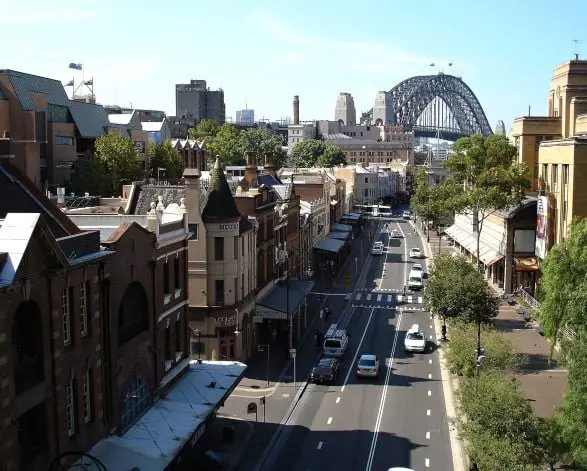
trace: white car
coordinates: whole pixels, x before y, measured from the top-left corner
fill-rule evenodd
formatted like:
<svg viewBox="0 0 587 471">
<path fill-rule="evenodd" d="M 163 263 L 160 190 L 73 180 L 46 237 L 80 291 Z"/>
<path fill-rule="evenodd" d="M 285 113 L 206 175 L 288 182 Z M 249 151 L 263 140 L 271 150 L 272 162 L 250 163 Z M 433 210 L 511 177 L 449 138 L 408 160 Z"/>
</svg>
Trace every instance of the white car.
<svg viewBox="0 0 587 471">
<path fill-rule="evenodd" d="M 358 377 L 364 377 L 377 378 L 379 374 L 379 361 L 375 355 L 371 354 L 363 354 L 359 359 L 357 366 L 356 375 Z"/>
<path fill-rule="evenodd" d="M 401 234 L 399 230 L 395 229 L 394 229 L 390 231 L 390 237 L 393 238 L 401 238 Z"/>
<path fill-rule="evenodd" d="M 423 272 L 423 268 L 422 264 L 418 263 L 414 263 L 411 269 L 414 271 L 418 271 Z"/>
<path fill-rule="evenodd" d="M 409 330 L 406 335 L 404 343 L 404 350 L 407 352 L 424 352 L 426 349 L 426 340 L 425 336 L 423 332 L 420 328 L 418 324 L 414 324 Z"/>
<path fill-rule="evenodd" d="M 410 248 L 409 253 L 409 257 L 412 258 L 418 258 L 416 259 L 422 258 L 422 253 L 420 249 L 418 248 Z"/>
<path fill-rule="evenodd" d="M 375 242 L 371 250 L 371 254 L 374 255 L 382 255 L 384 247 L 382 242 L 378 241 L 379 242 Z"/>
<path fill-rule="evenodd" d="M 403 211 L 402 215 L 403 219 L 408 219 L 408 221 L 411 217 L 411 215 L 410 211 Z"/>
</svg>

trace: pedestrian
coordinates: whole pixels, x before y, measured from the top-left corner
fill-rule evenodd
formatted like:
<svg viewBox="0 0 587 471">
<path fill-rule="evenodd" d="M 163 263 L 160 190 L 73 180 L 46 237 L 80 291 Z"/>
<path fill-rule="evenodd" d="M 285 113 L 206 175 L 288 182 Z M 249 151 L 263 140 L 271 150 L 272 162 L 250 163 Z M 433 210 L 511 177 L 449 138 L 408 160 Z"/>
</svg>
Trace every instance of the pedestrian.
<svg viewBox="0 0 587 471">
<path fill-rule="evenodd" d="M 403 293 L 404 297 L 406 295 L 406 291 L 407 289 L 406 285 L 403 285 Z"/>
</svg>

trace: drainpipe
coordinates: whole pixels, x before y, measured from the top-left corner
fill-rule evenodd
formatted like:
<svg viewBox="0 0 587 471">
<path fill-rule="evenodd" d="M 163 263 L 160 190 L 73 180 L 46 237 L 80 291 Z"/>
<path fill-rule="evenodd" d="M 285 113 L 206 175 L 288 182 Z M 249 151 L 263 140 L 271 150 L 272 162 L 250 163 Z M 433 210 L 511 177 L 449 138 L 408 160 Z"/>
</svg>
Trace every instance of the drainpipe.
<svg viewBox="0 0 587 471">
<path fill-rule="evenodd" d="M 59 441 L 59 426 L 57 409 L 58 399 L 56 388 L 57 380 L 55 373 L 55 348 L 53 336 L 52 334 L 54 330 L 54 323 L 53 316 L 49 314 L 49 339 L 51 375 L 52 382 L 51 389 L 53 398 L 54 422 L 55 451 L 56 456 L 60 454 Z M 47 279 L 49 287 L 49 293 L 53 294 L 53 285 L 51 276 L 48 276 Z M 49 313 L 52 313 L 53 309 L 53 296 L 49 295 Z"/>
</svg>

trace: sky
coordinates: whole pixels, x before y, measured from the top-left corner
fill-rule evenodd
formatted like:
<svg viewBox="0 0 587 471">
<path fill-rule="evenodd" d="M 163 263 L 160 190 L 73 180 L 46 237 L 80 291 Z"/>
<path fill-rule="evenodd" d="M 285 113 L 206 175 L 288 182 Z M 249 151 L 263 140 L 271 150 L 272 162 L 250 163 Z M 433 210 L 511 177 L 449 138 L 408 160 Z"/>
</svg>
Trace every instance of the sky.
<svg viewBox="0 0 587 471">
<path fill-rule="evenodd" d="M 545 115 L 550 81 L 554 67 L 572 58 L 575 51 L 587 60 L 587 1 L 567 0 L 558 6 L 546 0 L 493 0 L 489 2 L 419 0 L 370 2 L 324 0 L 285 2 L 271 0 L 177 1 L 129 0 L 0 0 L 0 69 L 6 68 L 67 81 L 93 78 L 98 103 L 162 110 L 175 115 L 175 83 L 189 83 L 190 79 L 205 79 L 210 89 L 224 89 L 227 115 L 234 117 L 237 109 L 254 108 L 256 118 L 278 119 L 292 115 L 292 95 L 300 95 L 300 120 L 333 119 L 337 93 L 348 92 L 354 96 L 357 113 L 371 109 L 377 90 L 389 90 L 408 77 L 443 72 L 461 77 L 475 93 L 493 128 L 498 120 L 504 120 L 508 132 L 515 117 L 527 115 L 530 105 L 532 115 Z M 83 72 L 67 69 L 70 62 L 83 64 Z"/>
</svg>

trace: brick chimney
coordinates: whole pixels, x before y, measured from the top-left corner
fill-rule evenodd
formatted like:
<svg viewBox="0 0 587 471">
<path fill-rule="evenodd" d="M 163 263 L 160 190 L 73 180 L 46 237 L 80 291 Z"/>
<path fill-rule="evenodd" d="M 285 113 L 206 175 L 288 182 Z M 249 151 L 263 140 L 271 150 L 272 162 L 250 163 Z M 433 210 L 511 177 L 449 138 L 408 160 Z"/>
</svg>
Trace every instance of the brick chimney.
<svg viewBox="0 0 587 471">
<path fill-rule="evenodd" d="M 249 189 L 256 188 L 258 187 L 258 174 L 256 162 L 256 158 L 255 153 L 250 151 L 245 151 L 245 167 L 244 178 L 248 183 Z"/>
<path fill-rule="evenodd" d="M 185 208 L 189 224 L 195 224 L 201 221 L 200 201 L 201 189 L 200 178 L 201 176 L 199 170 L 194 168 L 188 168 L 184 170 L 183 176 L 185 183 Z"/>
<path fill-rule="evenodd" d="M 295 95 L 293 99 L 293 124 L 295 125 L 299 125 L 299 96 Z"/>
<path fill-rule="evenodd" d="M 274 163 L 274 156 L 273 152 L 267 152 L 265 154 L 264 173 L 270 174 L 274 176 L 276 176 L 275 168 Z"/>
</svg>

